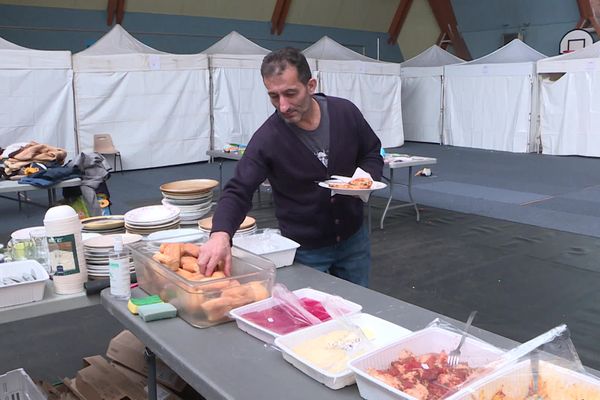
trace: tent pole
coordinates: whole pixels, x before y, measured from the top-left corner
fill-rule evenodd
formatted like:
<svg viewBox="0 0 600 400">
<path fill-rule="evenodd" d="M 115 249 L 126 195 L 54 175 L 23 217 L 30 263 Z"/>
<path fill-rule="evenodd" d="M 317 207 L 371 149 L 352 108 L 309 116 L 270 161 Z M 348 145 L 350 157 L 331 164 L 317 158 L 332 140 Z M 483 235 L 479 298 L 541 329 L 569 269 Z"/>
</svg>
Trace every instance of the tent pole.
<svg viewBox="0 0 600 400">
<path fill-rule="evenodd" d="M 209 146 L 210 150 L 215 150 L 214 146 L 215 144 L 215 139 L 213 110 L 214 106 L 213 103 L 214 89 L 213 80 L 212 57 L 209 55 L 207 55 L 208 60 L 209 82 L 209 113 L 210 131 Z"/>
<path fill-rule="evenodd" d="M 377 37 L 377 60 L 380 60 L 380 39 L 381 38 Z"/>
<path fill-rule="evenodd" d="M 442 74 L 440 78 L 441 88 L 440 109 L 441 118 L 440 129 L 439 135 L 440 145 L 443 145 L 444 122 L 445 118 L 445 85 L 444 72 L 442 72 Z"/>
</svg>

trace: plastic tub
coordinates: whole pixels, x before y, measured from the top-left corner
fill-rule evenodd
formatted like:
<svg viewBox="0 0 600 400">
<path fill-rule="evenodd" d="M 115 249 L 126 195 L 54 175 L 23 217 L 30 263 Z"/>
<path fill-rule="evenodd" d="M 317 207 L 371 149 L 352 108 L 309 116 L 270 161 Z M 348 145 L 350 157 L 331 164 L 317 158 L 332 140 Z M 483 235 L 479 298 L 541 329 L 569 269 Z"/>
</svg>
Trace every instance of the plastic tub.
<svg viewBox="0 0 600 400">
<path fill-rule="evenodd" d="M 47 397 L 43 395 L 37 386 L 33 382 L 26 372 L 21 368 L 6 373 L 0 376 L 0 399 L 15 400 L 25 399 L 32 400 L 45 400 Z"/>
<path fill-rule="evenodd" d="M 524 399 L 529 398 L 533 380 L 530 361 L 526 360 L 501 370 L 468 386 L 448 398 L 454 400 L 468 400 L 475 399 L 490 400 L 501 391 L 509 399 Z M 541 390 L 540 399 L 580 400 L 600 400 L 600 380 L 591 376 L 583 374 L 540 360 L 538 370 L 538 384 Z"/>
<path fill-rule="evenodd" d="M 274 299 L 270 298 L 255 303 L 232 310 L 230 314 L 236 321 L 238 328 L 266 343 L 270 344 L 274 343 L 275 338 L 282 336 L 282 335 L 269 329 L 259 325 L 243 317 L 246 313 L 265 310 L 277 305 Z M 310 288 L 302 288 L 292 292 L 299 298 L 308 298 L 322 302 L 332 295 Z M 353 302 L 343 299 L 343 305 L 348 311 L 348 315 L 359 313 L 362 310 L 362 306 Z"/>
<path fill-rule="evenodd" d="M 336 320 L 332 320 L 313 326 L 276 338 L 275 345 L 281 349 L 283 358 L 312 378 L 332 389 L 339 389 L 355 383 L 354 373 L 347 367 L 340 371 L 328 371 L 314 364 L 294 351 L 295 347 L 304 342 L 332 332 L 345 329 L 344 325 Z M 369 352 L 388 344 L 411 333 L 410 330 L 369 314 L 359 313 L 349 317 L 350 321 L 359 326 L 371 342 L 371 346 L 368 350 Z M 356 354 L 355 358 L 363 354 Z"/>
<path fill-rule="evenodd" d="M 16 283 L 5 286 L 0 286 L 0 307 L 6 307 L 42 300 L 46 284 L 49 278 L 48 274 L 44 267 L 35 260 L 25 260 L 0 264 L 0 280 L 12 276 L 18 276 L 24 273 L 30 273 L 33 271 L 37 280 Z"/>
<path fill-rule="evenodd" d="M 402 350 L 407 350 L 418 356 L 429 353 L 449 352 L 456 348 L 461 338 L 461 334 L 437 327 L 428 327 L 407 336 L 395 342 L 354 360 L 349 363 L 350 368 L 356 375 L 356 379 L 361 397 L 368 400 L 393 400 L 397 399 L 414 400 L 420 400 L 385 383 L 369 374 L 368 370 L 372 368 L 382 370 L 389 368 L 390 364 L 398 358 Z M 499 358 L 503 351 L 489 344 L 467 336 L 461 351 L 461 361 L 467 362 L 470 367 L 481 367 Z"/>
<path fill-rule="evenodd" d="M 152 259 L 152 255 L 159 250 L 159 244 L 151 242 L 139 242 L 125 246 L 131 250 L 139 287 L 149 294 L 158 294 L 164 302 L 168 302 L 177 308 L 178 316 L 193 326 L 203 328 L 229 321 L 228 313 L 233 308 L 255 301 L 260 292 L 261 299 L 269 296 L 275 279 L 275 267 L 270 261 L 239 249 L 232 249 L 232 276 L 208 281 L 191 281 L 172 271 L 160 263 Z"/>
<path fill-rule="evenodd" d="M 250 235 L 232 238 L 234 246 L 241 248 L 254 254 L 260 255 L 272 261 L 277 268 L 293 264 L 296 251 L 300 244 L 276 233 L 266 232 Z"/>
</svg>

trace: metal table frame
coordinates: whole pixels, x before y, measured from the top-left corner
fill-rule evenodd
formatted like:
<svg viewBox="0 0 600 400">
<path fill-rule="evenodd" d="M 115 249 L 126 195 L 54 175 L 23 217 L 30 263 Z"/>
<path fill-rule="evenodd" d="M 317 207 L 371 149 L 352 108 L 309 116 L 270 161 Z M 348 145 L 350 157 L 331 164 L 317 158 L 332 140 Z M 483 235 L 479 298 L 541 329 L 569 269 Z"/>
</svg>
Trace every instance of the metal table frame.
<svg viewBox="0 0 600 400">
<path fill-rule="evenodd" d="M 0 181 L 0 193 L 17 193 L 17 199 L 11 197 L 0 195 L 1 198 L 3 198 L 14 201 L 18 201 L 20 212 L 22 208 L 22 204 L 21 193 L 38 190 L 48 190 L 48 208 L 55 202 L 57 197 L 56 190 L 58 188 L 81 186 L 81 178 L 74 178 L 62 181 L 50 187 L 46 188 L 35 186 L 28 184 L 19 184 L 18 181 Z M 32 201 L 25 196 L 24 202 L 42 207 L 46 207 Z"/>
<path fill-rule="evenodd" d="M 418 223 L 420 220 L 420 215 L 417 204 L 412 195 L 413 171 L 413 167 L 433 165 L 437 163 L 437 158 L 422 157 L 418 157 L 418 159 L 407 161 L 393 161 L 387 164 L 390 171 L 390 177 L 388 178 L 384 176 L 384 179 L 389 182 L 389 196 L 380 221 L 380 229 L 383 229 L 384 221 L 386 216 L 389 211 L 405 207 L 414 207 L 416 214 L 416 219 Z M 393 197 L 393 190 L 395 185 L 399 185 L 407 187 L 408 195 L 410 202 L 392 206 L 390 206 Z M 394 170 L 401 168 L 408 168 L 408 183 L 394 182 Z"/>
<path fill-rule="evenodd" d="M 219 188 L 222 192 L 223 178 L 222 168 L 223 164 L 223 160 L 226 159 L 238 161 L 242 158 L 243 154 L 227 152 L 220 150 L 209 150 L 205 153 L 210 157 L 208 162 L 213 163 L 215 158 L 219 159 Z"/>
</svg>

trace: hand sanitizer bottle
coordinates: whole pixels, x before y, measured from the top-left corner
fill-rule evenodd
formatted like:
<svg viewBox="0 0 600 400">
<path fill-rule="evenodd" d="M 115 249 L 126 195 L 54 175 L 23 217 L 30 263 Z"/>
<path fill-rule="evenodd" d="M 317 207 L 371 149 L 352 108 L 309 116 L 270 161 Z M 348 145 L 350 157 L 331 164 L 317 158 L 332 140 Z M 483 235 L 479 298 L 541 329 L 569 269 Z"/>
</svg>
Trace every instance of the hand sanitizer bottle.
<svg viewBox="0 0 600 400">
<path fill-rule="evenodd" d="M 131 293 L 130 284 L 131 286 L 129 256 L 128 252 L 124 251 L 123 246 L 122 237 L 120 236 L 115 236 L 114 243 L 114 250 L 109 253 L 109 266 L 110 288 L 110 292 L 112 296 L 120 300 L 129 300 Z"/>
</svg>

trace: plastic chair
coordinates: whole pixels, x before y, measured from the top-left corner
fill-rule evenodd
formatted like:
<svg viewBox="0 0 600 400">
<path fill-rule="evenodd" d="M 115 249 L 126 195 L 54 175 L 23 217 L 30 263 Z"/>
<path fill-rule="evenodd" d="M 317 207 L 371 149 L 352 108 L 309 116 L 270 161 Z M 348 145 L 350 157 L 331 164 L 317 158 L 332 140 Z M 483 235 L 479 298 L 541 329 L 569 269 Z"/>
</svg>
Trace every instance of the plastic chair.
<svg viewBox="0 0 600 400">
<path fill-rule="evenodd" d="M 112 138 L 110 134 L 94 134 L 94 152 L 104 155 L 113 155 L 114 159 L 113 165 L 116 173 L 117 169 L 117 157 L 120 165 L 120 170 L 123 171 L 121 153 L 115 147 L 113 143 Z"/>
</svg>

